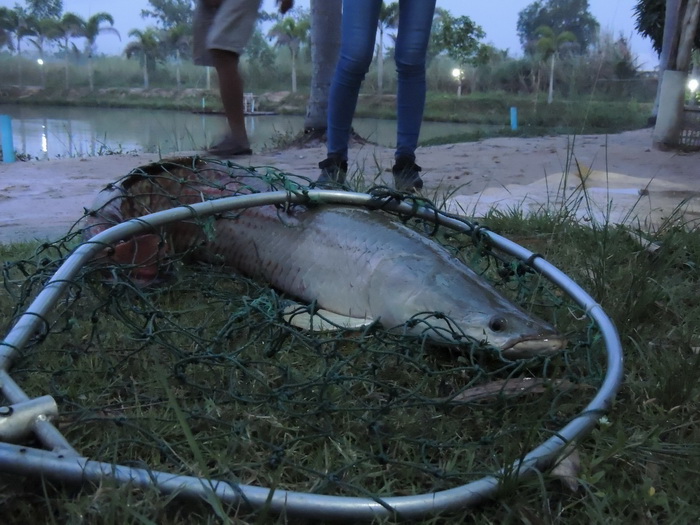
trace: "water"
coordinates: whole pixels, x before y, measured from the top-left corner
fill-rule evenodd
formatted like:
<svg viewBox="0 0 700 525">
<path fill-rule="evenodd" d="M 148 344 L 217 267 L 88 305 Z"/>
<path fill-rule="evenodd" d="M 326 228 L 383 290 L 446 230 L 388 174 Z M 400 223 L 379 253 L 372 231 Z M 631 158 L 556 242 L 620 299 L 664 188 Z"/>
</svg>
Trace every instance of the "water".
<svg viewBox="0 0 700 525">
<path fill-rule="evenodd" d="M 45 106 L 0 105 L 0 113 L 12 116 L 14 148 L 18 153 L 41 159 L 103 155 L 130 152 L 159 152 L 166 154 L 176 151 L 200 150 L 220 139 L 227 129 L 225 118 L 221 115 L 201 115 L 185 111 Z M 302 130 L 304 118 L 300 116 L 246 116 L 246 124 L 254 150 L 273 147 L 281 137 L 294 135 Z M 395 145 L 395 120 L 355 119 L 353 126 L 360 135 L 381 145 L 391 147 Z M 498 126 L 478 126 L 467 124 L 424 122 L 421 133 L 421 140 L 480 130 L 487 131 Z"/>
</svg>

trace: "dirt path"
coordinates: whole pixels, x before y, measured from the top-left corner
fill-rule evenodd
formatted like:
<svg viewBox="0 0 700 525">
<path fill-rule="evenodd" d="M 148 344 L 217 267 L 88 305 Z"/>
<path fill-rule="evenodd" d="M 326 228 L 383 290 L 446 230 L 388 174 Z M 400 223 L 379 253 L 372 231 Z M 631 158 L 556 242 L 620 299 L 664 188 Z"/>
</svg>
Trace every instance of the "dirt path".
<svg viewBox="0 0 700 525">
<path fill-rule="evenodd" d="M 419 148 L 417 162 L 424 167 L 424 195 L 453 210 L 479 216 L 492 207 L 536 210 L 543 206 L 572 205 L 572 192 L 581 184 L 580 171 L 586 178 L 586 187 L 593 204 L 581 209 L 578 214 L 583 221 L 609 214 L 612 220 L 657 225 L 681 206 L 684 220 L 700 224 L 700 153 L 685 154 L 651 149 L 651 130 L 639 130 L 614 135 L 558 136 L 535 138 L 497 138 L 475 142 Z M 34 239 L 49 240 L 63 236 L 91 204 L 98 191 L 140 165 L 158 160 L 157 155 L 144 154 L 49 160 L 0 164 L 0 243 Z M 294 148 L 275 153 L 257 154 L 237 161 L 246 166 L 272 166 L 282 170 L 315 179 L 318 174 L 317 163 L 325 157 L 325 147 L 317 146 L 309 148 Z M 392 149 L 370 145 L 353 146 L 350 155 L 350 177 L 362 176 L 367 184 L 378 182 L 391 183 Z"/>
</svg>

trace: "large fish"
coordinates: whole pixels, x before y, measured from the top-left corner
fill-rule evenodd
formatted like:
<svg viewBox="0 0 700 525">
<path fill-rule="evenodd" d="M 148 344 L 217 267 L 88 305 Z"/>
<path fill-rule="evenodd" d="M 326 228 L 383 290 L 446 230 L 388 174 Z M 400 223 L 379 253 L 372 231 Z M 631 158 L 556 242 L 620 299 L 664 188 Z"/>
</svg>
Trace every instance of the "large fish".
<svg viewBox="0 0 700 525">
<path fill-rule="evenodd" d="M 553 327 L 529 314 L 500 294 L 481 277 L 439 245 L 382 212 L 348 206 L 329 205 L 313 207 L 294 206 L 285 211 L 273 206 L 259 206 L 218 218 L 204 228 L 196 222 L 180 222 L 165 227 L 162 236 L 143 235 L 119 245 L 113 260 L 145 263 L 136 277 L 146 280 L 156 277 L 158 265 L 149 263 L 173 253 L 188 253 L 190 257 L 207 262 L 222 263 L 247 276 L 263 280 L 287 295 L 345 317 L 381 322 L 384 327 L 397 329 L 444 343 L 458 343 L 470 338 L 501 349 L 505 357 L 514 358 L 551 354 L 563 348 L 566 343 Z M 135 170 L 121 181 L 109 186 L 99 194 L 86 224 L 85 237 L 89 238 L 116 223 L 183 204 L 191 204 L 213 198 L 270 190 L 262 179 L 241 168 L 226 168 L 197 159 L 187 158 L 164 161 Z"/>
</svg>

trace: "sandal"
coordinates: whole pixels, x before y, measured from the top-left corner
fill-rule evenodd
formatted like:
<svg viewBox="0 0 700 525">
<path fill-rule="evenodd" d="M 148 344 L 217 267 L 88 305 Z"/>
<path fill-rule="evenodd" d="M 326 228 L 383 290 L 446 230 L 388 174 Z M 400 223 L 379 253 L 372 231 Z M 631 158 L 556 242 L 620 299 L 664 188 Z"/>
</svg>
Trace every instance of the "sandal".
<svg viewBox="0 0 700 525">
<path fill-rule="evenodd" d="M 242 147 L 235 143 L 230 136 L 226 136 L 223 140 L 206 150 L 208 154 L 218 157 L 226 158 L 230 157 L 239 156 L 252 155 L 252 149 L 249 147 Z"/>
</svg>

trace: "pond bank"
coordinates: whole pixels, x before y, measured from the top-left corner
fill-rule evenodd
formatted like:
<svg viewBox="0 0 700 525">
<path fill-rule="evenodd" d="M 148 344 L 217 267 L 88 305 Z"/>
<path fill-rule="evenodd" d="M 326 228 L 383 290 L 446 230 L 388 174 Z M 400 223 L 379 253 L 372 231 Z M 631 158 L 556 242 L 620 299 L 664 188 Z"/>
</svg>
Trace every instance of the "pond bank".
<svg viewBox="0 0 700 525">
<path fill-rule="evenodd" d="M 469 216 L 483 216 L 491 207 L 506 212 L 512 208 L 528 212 L 573 205 L 562 200 L 581 187 L 581 173 L 591 178 L 586 181 L 587 192 L 597 209 L 610 210 L 612 222 L 620 220 L 632 225 L 653 229 L 682 206 L 684 213 L 676 218 L 697 225 L 700 220 L 700 178 L 696 177 L 700 153 L 684 154 L 651 149 L 651 130 L 638 130 L 612 135 L 554 136 L 534 138 L 494 138 L 481 141 L 418 148 L 417 154 L 425 182 L 423 195 L 441 205 Z M 158 160 L 158 154 L 119 155 L 0 164 L 0 201 L 3 211 L 3 220 L 0 224 L 0 243 L 53 239 L 63 236 L 82 215 L 101 189 L 141 165 Z M 242 166 L 270 166 L 314 180 L 318 175 L 317 163 L 325 157 L 325 146 L 319 144 L 306 148 L 292 148 L 236 159 Z M 392 149 L 368 144 L 356 144 L 351 148 L 349 173 L 352 183 L 362 177 L 366 186 L 374 184 L 391 184 Z M 580 217 L 584 222 L 592 217 Z"/>
<path fill-rule="evenodd" d="M 505 131 L 506 135 L 523 136 L 537 136 L 552 133 L 614 133 L 644 127 L 650 114 L 651 103 L 633 101 L 589 100 L 583 102 L 578 98 L 573 100 L 557 99 L 550 105 L 541 97 L 529 94 L 475 93 L 459 97 L 451 94 L 428 92 L 424 117 L 426 121 L 484 124 L 507 127 L 510 123 L 510 107 L 518 107 L 520 126 L 516 132 Z M 0 103 L 18 103 L 26 105 L 53 105 L 184 110 L 189 111 L 201 110 L 203 105 L 207 110 L 220 111 L 222 108 L 217 90 L 196 89 L 132 88 L 115 88 L 101 89 L 91 92 L 85 88 L 53 91 L 36 87 L 0 86 Z M 279 91 L 256 94 L 256 110 L 274 112 L 279 114 L 304 116 L 309 93 L 299 92 Z M 395 94 L 360 94 L 356 117 L 395 119 Z"/>
</svg>

